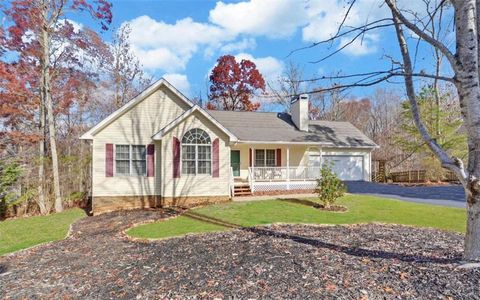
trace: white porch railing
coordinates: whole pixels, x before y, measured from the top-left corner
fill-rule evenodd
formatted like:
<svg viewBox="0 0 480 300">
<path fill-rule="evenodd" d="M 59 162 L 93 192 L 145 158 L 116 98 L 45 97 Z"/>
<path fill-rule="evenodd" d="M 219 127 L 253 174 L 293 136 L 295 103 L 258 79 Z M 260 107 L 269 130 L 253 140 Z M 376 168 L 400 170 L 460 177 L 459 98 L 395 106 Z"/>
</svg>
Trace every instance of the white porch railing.
<svg viewBox="0 0 480 300">
<path fill-rule="evenodd" d="M 295 167 L 249 167 L 249 183 L 256 182 L 288 181 L 308 181 L 315 180 L 320 178 L 320 167 L 308 167 L 299 166 Z"/>
</svg>

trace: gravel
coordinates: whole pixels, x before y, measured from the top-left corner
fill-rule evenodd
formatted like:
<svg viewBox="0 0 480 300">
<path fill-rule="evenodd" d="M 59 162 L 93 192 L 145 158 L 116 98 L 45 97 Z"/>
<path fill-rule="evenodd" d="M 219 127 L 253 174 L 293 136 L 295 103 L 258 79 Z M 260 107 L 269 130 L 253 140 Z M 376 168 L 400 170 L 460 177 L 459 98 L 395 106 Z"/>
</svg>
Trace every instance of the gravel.
<svg viewBox="0 0 480 300">
<path fill-rule="evenodd" d="M 118 212 L 82 219 L 73 226 L 71 235 L 65 240 L 40 246 L 0 258 L 0 298 L 138 298 L 274 298 L 303 299 L 307 298 L 382 299 L 480 299 L 480 269 L 457 268 L 461 259 L 463 235 L 438 230 L 395 225 L 371 224 L 340 226 L 278 225 L 240 229 L 219 233 L 194 235 L 157 241 L 131 241 L 121 232 L 135 223 L 172 217 L 176 212 L 164 210 L 137 210 L 126 212 Z"/>
</svg>

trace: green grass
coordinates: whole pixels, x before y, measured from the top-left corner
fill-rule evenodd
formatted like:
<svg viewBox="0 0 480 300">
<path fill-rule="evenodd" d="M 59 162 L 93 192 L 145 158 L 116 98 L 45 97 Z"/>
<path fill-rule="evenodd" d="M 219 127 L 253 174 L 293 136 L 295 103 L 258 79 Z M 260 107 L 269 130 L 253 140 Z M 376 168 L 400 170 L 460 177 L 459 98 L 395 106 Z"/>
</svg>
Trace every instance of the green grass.
<svg viewBox="0 0 480 300">
<path fill-rule="evenodd" d="M 38 216 L 8 220 L 0 222 L 0 255 L 2 255 L 39 244 L 51 241 L 59 240 L 65 238 L 69 228 L 70 224 L 81 218 L 87 216 L 83 210 L 76 208 L 78 209 L 70 209 L 63 212 L 46 216 Z"/>
<path fill-rule="evenodd" d="M 339 199 L 338 203 L 348 207 L 348 213 L 339 213 L 322 211 L 309 206 L 278 200 L 273 200 L 246 202 L 238 202 L 208 206 L 192 210 L 193 212 L 243 226 L 251 226 L 275 223 L 334 224 L 347 224 L 376 222 L 401 224 L 425 227 L 432 227 L 451 231 L 464 232 L 466 220 L 464 209 L 413 203 L 396 200 L 363 195 L 355 195 L 349 194 Z M 156 239 L 183 235 L 189 233 L 195 233 L 227 230 L 228 228 L 192 219 L 185 216 L 163 221 L 138 226 L 128 230 L 128 234 L 135 237 Z"/>
</svg>

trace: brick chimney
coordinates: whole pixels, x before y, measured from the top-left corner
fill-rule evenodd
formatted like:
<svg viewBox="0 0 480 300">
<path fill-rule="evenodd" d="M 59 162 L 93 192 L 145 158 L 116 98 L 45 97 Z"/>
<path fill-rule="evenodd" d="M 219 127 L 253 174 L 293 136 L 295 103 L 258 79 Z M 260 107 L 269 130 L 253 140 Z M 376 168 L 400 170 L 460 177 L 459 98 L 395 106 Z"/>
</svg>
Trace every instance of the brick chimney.
<svg viewBox="0 0 480 300">
<path fill-rule="evenodd" d="M 308 107 L 309 105 L 309 94 L 300 94 L 300 95 L 292 99 L 291 104 L 291 114 L 293 122 L 299 130 L 307 132 L 308 131 L 309 119 Z"/>
</svg>

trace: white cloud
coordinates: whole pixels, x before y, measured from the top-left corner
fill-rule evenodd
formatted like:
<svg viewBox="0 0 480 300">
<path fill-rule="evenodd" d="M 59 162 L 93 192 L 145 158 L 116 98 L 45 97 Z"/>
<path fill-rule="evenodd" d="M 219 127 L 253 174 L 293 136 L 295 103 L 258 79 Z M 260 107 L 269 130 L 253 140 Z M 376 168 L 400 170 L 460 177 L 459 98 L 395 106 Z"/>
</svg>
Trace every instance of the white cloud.
<svg viewBox="0 0 480 300">
<path fill-rule="evenodd" d="M 271 56 L 255 58 L 251 54 L 245 53 L 241 53 L 235 56 L 238 63 L 243 59 L 249 60 L 255 63 L 258 69 L 263 76 L 266 81 L 275 81 L 278 77 L 282 75 L 284 68 L 284 64 L 279 60 Z"/>
<path fill-rule="evenodd" d="M 209 11 L 209 21 L 237 34 L 247 34 L 255 36 L 263 35 L 274 38 L 290 37 L 297 29 L 299 25 L 306 24 L 305 13 L 302 2 L 295 0 L 252 0 L 250 1 L 227 4 L 222 2 L 218 2 L 213 10 Z"/>
<path fill-rule="evenodd" d="M 161 20 L 156 20 L 146 15 L 135 18 L 131 22 L 131 44 L 142 65 L 148 70 L 153 71 L 159 70 L 170 73 L 176 73 L 184 71 L 191 58 L 199 52 L 203 52 L 205 58 L 209 59 L 224 53 L 244 52 L 256 48 L 255 38 L 261 36 L 270 38 L 287 39 L 300 30 L 304 42 L 317 42 L 328 38 L 335 34 L 350 4 L 343 0 L 247 0 L 236 3 L 226 3 L 219 1 L 209 13 L 209 18 L 207 22 L 197 22 L 190 18 L 179 19 L 174 23 L 167 23 Z M 382 6 L 383 0 L 357 0 L 349 14 L 344 26 L 358 26 L 377 19 L 388 16 L 388 7 Z M 368 38 L 354 43 L 346 48 L 344 53 L 348 55 L 364 55 L 377 51 L 379 39 Z M 423 1 L 413 0 L 405 0 L 398 4 L 410 8 L 415 12 L 422 12 Z M 346 37 L 338 43 L 346 43 Z"/>
<path fill-rule="evenodd" d="M 190 97 L 190 84 L 186 75 L 174 73 L 163 74 L 163 78 L 173 85 L 174 86 L 181 92 L 188 97 L 189 95 Z"/>
<path fill-rule="evenodd" d="M 209 21 L 220 26 L 233 33 L 254 36 L 265 36 L 273 38 L 288 38 L 301 28 L 303 42 L 316 42 L 327 39 L 335 34 L 349 7 L 349 3 L 339 0 L 313 0 L 302 2 L 295 0 L 252 0 L 230 4 L 218 2 L 214 9 L 210 11 Z M 382 0 L 358 0 L 351 9 L 344 25 L 349 26 L 358 26 L 371 20 L 383 17 L 388 13 L 387 8 L 381 6 Z M 377 49 L 373 45 L 375 41 L 371 40 L 368 49 L 363 45 L 362 51 L 353 51 L 359 55 L 369 53 Z M 351 46 L 359 49 L 358 42 Z"/>
<path fill-rule="evenodd" d="M 221 47 L 220 50 L 223 53 L 229 54 L 230 53 L 253 49 L 256 47 L 256 42 L 254 38 L 243 38 L 243 39 L 237 42 L 229 43 Z"/>
<path fill-rule="evenodd" d="M 79 31 L 83 29 L 84 25 L 75 21 L 74 21 L 70 19 L 63 19 L 59 21 L 60 24 L 69 23 L 71 24 L 74 30 L 74 31 L 78 33 Z"/>
<path fill-rule="evenodd" d="M 328 0 L 321 1 L 314 1 L 310 2 L 308 13 L 309 24 L 302 29 L 302 36 L 304 41 L 311 42 L 316 42 L 327 39 L 335 35 L 348 9 L 350 4 L 344 1 Z M 345 21 L 344 26 L 358 26 L 377 19 L 384 16 L 387 12 L 384 6 L 379 6 L 382 2 L 378 0 L 360 0 L 355 2 L 355 3 L 349 12 L 348 17 Z"/>
<path fill-rule="evenodd" d="M 132 30 L 130 36 L 130 41 L 134 50 L 143 66 L 148 69 L 161 69 L 169 72 L 173 72 L 185 69 L 186 65 L 192 56 L 203 46 L 220 46 L 222 42 L 231 40 L 234 36 L 225 32 L 225 30 L 217 26 L 211 24 L 194 22 L 191 18 L 186 18 L 179 20 L 173 24 L 169 24 L 162 21 L 157 21 L 147 16 L 142 16 L 131 20 L 130 25 Z"/>
<path fill-rule="evenodd" d="M 343 53 L 353 56 L 360 56 L 370 54 L 377 51 L 376 41 L 377 42 L 379 38 L 377 34 L 365 34 L 365 36 L 357 38 L 357 39 L 343 49 Z M 352 40 L 348 38 L 341 38 L 339 48 L 345 45 Z"/>
</svg>

